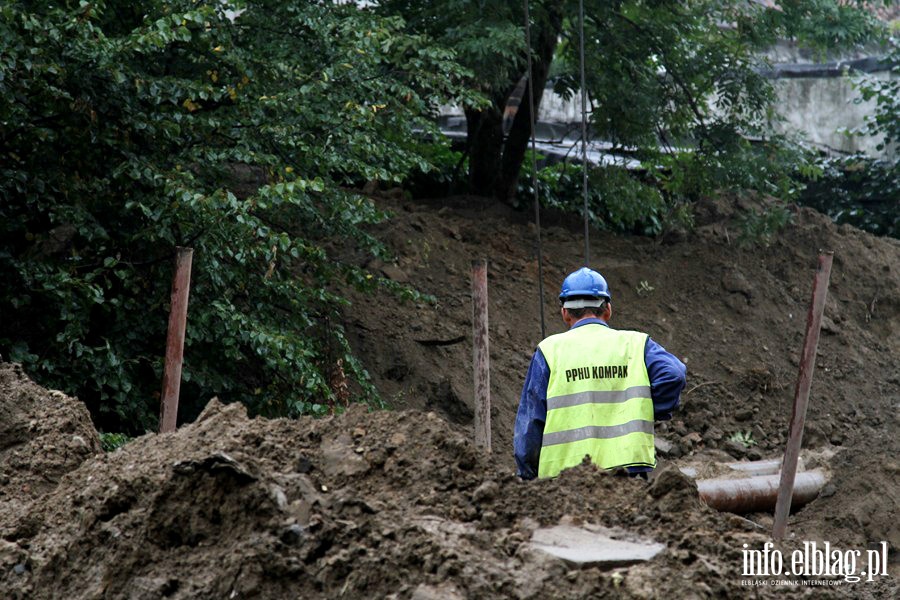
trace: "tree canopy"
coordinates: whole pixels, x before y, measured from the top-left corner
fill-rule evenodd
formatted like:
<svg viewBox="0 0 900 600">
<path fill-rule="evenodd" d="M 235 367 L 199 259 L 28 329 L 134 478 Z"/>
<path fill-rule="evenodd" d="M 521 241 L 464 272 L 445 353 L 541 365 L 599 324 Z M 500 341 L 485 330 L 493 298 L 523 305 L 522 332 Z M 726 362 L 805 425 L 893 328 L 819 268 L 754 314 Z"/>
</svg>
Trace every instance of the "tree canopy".
<svg viewBox="0 0 900 600">
<path fill-rule="evenodd" d="M 643 185 L 630 184 L 630 197 L 639 202 L 641 212 L 660 212 L 664 204 L 692 198 L 723 188 L 751 189 L 786 197 L 797 188 L 792 175 L 802 157 L 792 143 L 769 133 L 774 118 L 772 85 L 760 73 L 765 64 L 764 51 L 779 39 L 792 39 L 821 53 L 858 45 L 877 38 L 878 26 L 861 1 L 805 0 L 766 3 L 731 0 L 667 1 L 625 0 L 584 0 L 585 71 L 592 135 L 641 160 L 649 174 Z M 490 106 L 467 108 L 470 192 L 512 201 L 530 132 L 529 102 L 522 101 L 508 135 L 502 132 L 504 111 L 526 69 L 523 1 L 491 0 L 477 4 L 455 0 L 425 3 L 402 0 L 381 0 L 383 13 L 403 16 L 408 31 L 426 32 L 448 48 L 459 49 L 459 60 L 473 72 L 468 85 L 488 95 Z M 580 92 L 579 2 L 530 1 L 535 104 L 539 105 L 546 82 L 566 98 Z M 599 169 L 593 173 L 595 188 L 621 193 L 622 178 Z"/>
<path fill-rule="evenodd" d="M 431 44 L 425 34 L 404 32 L 402 20 L 326 2 L 156 0 L 140 3 L 110 0 L 94 2 L 6 2 L 0 9 L 0 225 L 0 354 L 23 363 L 44 382 L 80 395 L 105 427 L 136 432 L 155 427 L 174 248 L 179 245 L 195 247 L 182 402 L 188 417 L 213 394 L 245 402 L 257 412 L 286 415 L 320 411 L 335 395 L 335 380 L 356 381 L 362 394 L 367 376 L 344 340 L 339 314 L 346 301 L 335 291 L 338 283 L 365 288 L 391 284 L 359 266 L 385 250 L 364 229 L 386 216 L 350 188 L 371 179 L 396 182 L 413 169 L 428 169 L 415 140 L 433 127 L 430 112 L 441 102 L 466 102 L 475 96 L 457 84 L 466 74 L 447 49 Z"/>
</svg>

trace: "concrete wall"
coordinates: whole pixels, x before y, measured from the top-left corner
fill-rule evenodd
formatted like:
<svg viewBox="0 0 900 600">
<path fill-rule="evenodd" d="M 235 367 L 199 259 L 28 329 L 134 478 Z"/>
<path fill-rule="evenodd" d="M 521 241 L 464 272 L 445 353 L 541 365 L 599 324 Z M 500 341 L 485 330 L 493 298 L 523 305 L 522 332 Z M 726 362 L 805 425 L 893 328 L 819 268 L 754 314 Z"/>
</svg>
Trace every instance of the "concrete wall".
<svg viewBox="0 0 900 600">
<path fill-rule="evenodd" d="M 774 130 L 781 132 L 802 132 L 808 141 L 818 147 L 850 153 L 861 151 L 873 156 L 883 156 L 887 153 L 876 149 L 879 140 L 869 136 L 848 136 L 840 131 L 863 127 L 866 116 L 874 114 L 875 102 L 853 102 L 860 96 L 853 88 L 851 78 L 844 77 L 805 78 L 785 78 L 774 81 L 778 99 L 776 109 L 786 121 L 773 125 Z M 891 77 L 890 72 L 878 72 L 867 76 L 885 80 Z"/>
<path fill-rule="evenodd" d="M 896 152 L 896 148 L 879 151 L 875 148 L 880 140 L 869 136 L 850 136 L 841 132 L 863 127 L 866 117 L 874 114 L 875 105 L 874 101 L 855 103 L 859 95 L 854 89 L 851 76 L 791 77 L 778 78 L 773 81 L 777 96 L 775 109 L 785 120 L 780 123 L 776 122 L 772 124 L 773 131 L 780 133 L 801 133 L 809 143 L 823 150 L 844 153 L 863 152 L 872 156 L 884 156 L 889 152 Z M 543 98 L 539 117 L 542 122 L 572 123 L 574 128 L 581 120 L 580 96 L 576 95 L 567 101 L 547 89 Z M 887 70 L 866 75 L 873 78 L 885 80 L 898 77 Z"/>
<path fill-rule="evenodd" d="M 874 114 L 875 102 L 855 102 L 860 96 L 853 88 L 853 81 L 857 76 L 847 75 L 855 69 L 866 71 L 865 77 L 884 80 L 894 77 L 886 65 L 877 59 L 885 54 L 884 48 L 872 46 L 851 51 L 821 56 L 800 47 L 794 42 L 783 40 L 770 48 L 765 57 L 773 67 L 766 74 L 773 78 L 778 100 L 776 108 L 786 122 L 772 125 L 777 132 L 802 132 L 809 142 L 823 149 L 849 153 L 864 152 L 873 156 L 882 156 L 897 148 L 879 151 L 875 148 L 881 140 L 869 136 L 847 135 L 843 132 L 863 127 L 866 117 Z M 804 68 L 816 71 L 804 74 Z"/>
</svg>

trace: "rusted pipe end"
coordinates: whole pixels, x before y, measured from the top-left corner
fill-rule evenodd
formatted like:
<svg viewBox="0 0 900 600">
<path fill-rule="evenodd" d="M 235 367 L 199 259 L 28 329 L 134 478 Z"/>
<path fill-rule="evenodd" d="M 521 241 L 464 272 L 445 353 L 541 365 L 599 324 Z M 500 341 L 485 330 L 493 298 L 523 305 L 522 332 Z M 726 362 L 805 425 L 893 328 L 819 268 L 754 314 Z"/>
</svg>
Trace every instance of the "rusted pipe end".
<svg viewBox="0 0 900 600">
<path fill-rule="evenodd" d="M 697 484 L 700 497 L 707 505 L 718 510 L 737 513 L 766 512 L 774 510 L 780 481 L 780 475 L 768 475 L 734 479 L 716 479 L 698 480 Z M 798 509 L 816 498 L 827 480 L 826 473 L 820 469 L 796 474 L 791 506 Z"/>
</svg>

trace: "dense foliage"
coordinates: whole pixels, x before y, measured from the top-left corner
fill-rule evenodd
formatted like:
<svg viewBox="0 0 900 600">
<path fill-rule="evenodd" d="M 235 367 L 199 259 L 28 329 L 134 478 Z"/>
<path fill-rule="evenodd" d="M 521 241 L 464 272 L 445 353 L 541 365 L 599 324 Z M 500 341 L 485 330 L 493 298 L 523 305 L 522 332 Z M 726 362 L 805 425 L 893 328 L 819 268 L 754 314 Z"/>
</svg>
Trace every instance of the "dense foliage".
<svg viewBox="0 0 900 600">
<path fill-rule="evenodd" d="M 900 156 L 897 151 L 900 139 L 900 44 L 898 38 L 891 38 L 884 61 L 890 67 L 887 71 L 874 74 L 851 74 L 858 94 L 855 102 L 870 102 L 874 109 L 862 127 L 846 133 L 850 135 L 873 137 L 881 157 L 875 158 L 862 154 L 818 159 L 813 177 L 805 177 L 806 184 L 799 201 L 831 216 L 838 223 L 847 223 L 876 234 L 900 238 Z"/>
<path fill-rule="evenodd" d="M 896 159 L 874 159 L 860 154 L 847 157 L 827 158 L 816 162 L 820 169 L 815 178 L 808 181 L 799 201 L 828 215 L 841 224 L 846 223 L 878 235 L 884 235 L 900 238 L 900 170 Z"/>
<path fill-rule="evenodd" d="M 867 120 L 866 126 L 857 133 L 875 136 L 879 139 L 878 149 L 883 150 L 891 148 L 895 151 L 900 141 L 900 38 L 895 37 L 889 40 L 891 49 L 885 60 L 891 67 L 892 78 L 878 78 L 870 76 L 862 76 L 857 79 L 857 88 L 860 93 L 859 101 L 874 102 L 876 111 Z M 888 152 L 893 158 L 895 167 L 899 161 L 896 151 Z"/>
<path fill-rule="evenodd" d="M 338 313 L 346 302 L 334 291 L 338 282 L 365 288 L 388 284 L 358 266 L 384 251 L 363 228 L 385 218 L 370 202 L 348 190 L 350 185 L 373 179 L 396 181 L 413 169 L 428 169 L 412 142 L 415 132 L 431 128 L 427 113 L 439 102 L 468 101 L 472 93 L 454 86 L 464 74 L 448 50 L 433 46 L 423 35 L 403 33 L 400 21 L 330 2 L 156 0 L 140 3 L 110 1 L 4 2 L 0 9 L 0 352 L 6 360 L 22 361 L 42 382 L 81 396 L 105 429 L 136 432 L 155 427 L 174 249 L 180 245 L 195 248 L 182 391 L 183 415 L 190 416 L 212 395 L 243 401 L 259 413 L 286 415 L 319 411 L 350 387 L 363 395 L 368 388 L 364 370 L 349 352 Z"/>
</svg>

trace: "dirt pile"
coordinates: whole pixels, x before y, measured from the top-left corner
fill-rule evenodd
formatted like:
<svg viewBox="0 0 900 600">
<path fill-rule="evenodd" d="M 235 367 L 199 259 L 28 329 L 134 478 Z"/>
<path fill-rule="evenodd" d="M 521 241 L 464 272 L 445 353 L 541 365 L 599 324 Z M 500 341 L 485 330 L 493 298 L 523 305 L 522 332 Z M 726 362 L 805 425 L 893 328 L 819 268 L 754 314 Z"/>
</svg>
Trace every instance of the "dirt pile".
<svg viewBox="0 0 900 600">
<path fill-rule="evenodd" d="M 56 487 L 61 477 L 78 467 L 83 461 L 101 451 L 98 437 L 85 406 L 77 400 L 66 396 L 61 392 L 47 390 L 33 383 L 16 364 L 0 363 L 0 504 L 7 515 L 23 514 L 31 503 Z"/>
<path fill-rule="evenodd" d="M 172 434 L 143 436 L 113 454 L 94 454 L 41 495 L 26 497 L 27 512 L 8 501 L 0 505 L 0 596 L 7 598 L 351 598 L 392 597 L 396 598 L 771 597 L 785 595 L 782 588 L 741 587 L 742 544 L 760 549 L 767 534 L 750 520 L 713 511 L 700 504 L 694 483 L 672 467 L 659 470 L 651 482 L 608 475 L 586 465 L 567 471 L 555 480 L 526 483 L 518 480 L 500 457 L 485 456 L 472 445 L 468 434 L 436 414 L 411 411 L 369 413 L 358 405 L 339 417 L 317 420 L 250 420 L 240 405 L 223 406 L 214 400 L 195 423 Z M 560 523 L 600 525 L 625 540 L 637 535 L 666 544 L 666 550 L 647 564 L 613 570 L 575 569 L 534 549 L 528 542 L 535 528 Z M 858 589 L 866 598 L 891 593 L 888 581 Z M 837 589 L 813 588 L 817 597 L 838 596 Z"/>
<path fill-rule="evenodd" d="M 94 456 L 66 476 L 25 514 L 11 514 L 0 504 L 2 528 L 0 595 L 5 598 L 275 598 L 392 597 L 399 598 L 674 597 L 719 597 L 737 592 L 742 543 L 759 547 L 766 538 L 744 519 L 714 512 L 700 504 L 694 484 L 673 469 L 663 470 L 653 482 L 610 476 L 588 465 L 568 471 L 556 480 L 526 484 L 474 448 L 468 439 L 436 414 L 405 411 L 368 413 L 359 406 L 338 417 L 320 420 L 250 420 L 239 405 L 224 406 L 213 400 L 197 421 L 173 434 L 144 436 L 112 454 Z M 535 527 L 562 522 L 599 524 L 627 537 L 637 534 L 665 543 L 668 550 L 645 565 L 615 570 L 575 569 L 530 547 L 530 536 Z M 755 590 L 749 595 L 763 597 L 765 590 Z"/>
<path fill-rule="evenodd" d="M 900 446 L 900 242 L 839 225 L 811 209 L 795 209 L 790 224 L 766 245 L 744 243 L 745 215 L 759 206 L 723 198 L 697 205 L 695 232 L 657 240 L 594 231 L 591 238 L 591 265 L 607 276 L 613 299 L 612 327 L 645 331 L 688 364 L 688 383 L 676 418 L 657 427 L 664 461 L 704 455 L 726 460 L 780 457 L 784 447 L 818 251 L 833 250 L 835 255 L 803 446 L 823 455 L 832 454 L 834 478 L 822 497 L 801 512 L 792 531 L 808 539 L 827 539 L 853 548 L 889 540 L 896 562 L 900 545 L 900 480 L 897 459 Z M 347 327 L 378 388 L 394 406 L 432 409 L 461 425 L 472 423 L 470 263 L 474 258 L 490 258 L 489 276 L 493 442 L 499 458 L 512 468 L 511 443 L 513 421 L 528 362 L 541 337 L 534 228 L 528 221 L 531 215 L 463 196 L 434 203 L 380 199 L 394 215 L 388 228 L 378 233 L 397 256 L 393 264 L 379 266 L 387 277 L 411 283 L 437 298 L 437 304 L 399 304 L 387 296 L 374 301 L 357 298 L 359 308 L 349 311 Z M 544 305 L 548 335 L 563 330 L 555 299 L 562 279 L 584 261 L 582 225 L 547 213 L 543 216 Z M 768 527 L 768 515 L 751 517 Z"/>
</svg>

